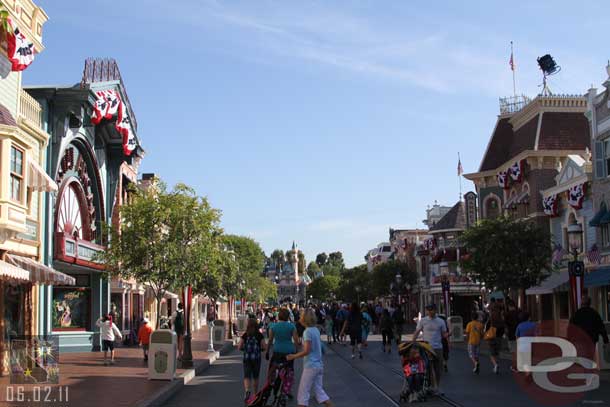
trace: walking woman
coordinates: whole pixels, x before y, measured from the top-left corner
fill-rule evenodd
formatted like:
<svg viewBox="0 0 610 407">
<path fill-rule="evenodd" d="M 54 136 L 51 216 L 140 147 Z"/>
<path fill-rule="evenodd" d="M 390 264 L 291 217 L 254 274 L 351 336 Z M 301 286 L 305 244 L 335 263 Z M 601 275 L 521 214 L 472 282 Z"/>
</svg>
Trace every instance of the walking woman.
<svg viewBox="0 0 610 407">
<path fill-rule="evenodd" d="M 341 332 L 342 337 L 346 331 L 349 333 L 352 350 L 351 358 L 354 359 L 355 357 L 356 349 L 358 352 L 360 360 L 363 358 L 361 346 L 362 346 L 362 313 L 360 312 L 360 308 L 357 302 L 353 302 L 351 306 L 350 311 L 343 325 L 343 328 Z"/>
<path fill-rule="evenodd" d="M 333 407 L 334 405 L 323 388 L 323 373 L 322 348 L 320 333 L 316 326 L 317 319 L 315 313 L 312 309 L 306 309 L 301 316 L 301 322 L 306 328 L 303 335 L 304 344 L 302 352 L 289 355 L 285 359 L 292 361 L 298 358 L 304 357 L 303 370 L 297 396 L 299 407 L 305 407 L 309 406 L 310 395 L 312 387 L 318 404 L 323 404 L 327 407 Z"/>
<path fill-rule="evenodd" d="M 383 351 L 389 354 L 391 351 L 392 340 L 394 336 L 393 331 L 393 322 L 389 312 L 387 309 L 383 309 L 380 320 L 380 327 L 382 338 Z"/>
<path fill-rule="evenodd" d="M 490 307 L 490 315 L 486 329 L 485 339 L 487 340 L 490 351 L 490 358 L 493 365 L 493 372 L 498 375 L 499 371 L 499 358 L 503 336 L 505 329 L 505 324 L 503 316 L 503 307 L 492 298 Z"/>
<path fill-rule="evenodd" d="M 244 383 L 245 397 L 246 403 L 252 394 L 256 394 L 258 390 L 259 378 L 261 363 L 261 355 L 262 351 L 266 350 L 266 344 L 263 336 L 259 329 L 258 321 L 254 318 L 249 318 L 246 331 L 241 339 L 237 349 L 244 352 L 243 359 Z"/>
<path fill-rule="evenodd" d="M 279 321 L 271 325 L 269 332 L 269 339 L 266 354 L 266 359 L 269 360 L 269 355 L 270 349 L 273 349 L 273 354 L 270 362 L 277 364 L 289 360 L 287 356 L 296 352 L 296 345 L 300 343 L 296 327 L 293 323 L 289 321 L 290 315 L 288 309 L 282 308 L 279 312 L 278 317 Z M 288 366 L 288 376 L 284 388 L 289 398 L 293 398 L 290 393 L 294 376 L 294 371 L 293 362 L 289 361 Z"/>
</svg>

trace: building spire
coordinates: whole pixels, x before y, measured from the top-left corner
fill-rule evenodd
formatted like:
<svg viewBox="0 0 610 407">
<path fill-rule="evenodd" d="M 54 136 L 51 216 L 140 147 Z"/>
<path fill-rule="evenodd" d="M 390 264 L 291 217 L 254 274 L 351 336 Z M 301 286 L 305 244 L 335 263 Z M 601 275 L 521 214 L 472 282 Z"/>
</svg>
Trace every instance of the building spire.
<svg viewBox="0 0 610 407">
<path fill-rule="evenodd" d="M 295 250 L 296 249 L 296 245 L 294 239 L 292 245 L 292 250 Z"/>
</svg>

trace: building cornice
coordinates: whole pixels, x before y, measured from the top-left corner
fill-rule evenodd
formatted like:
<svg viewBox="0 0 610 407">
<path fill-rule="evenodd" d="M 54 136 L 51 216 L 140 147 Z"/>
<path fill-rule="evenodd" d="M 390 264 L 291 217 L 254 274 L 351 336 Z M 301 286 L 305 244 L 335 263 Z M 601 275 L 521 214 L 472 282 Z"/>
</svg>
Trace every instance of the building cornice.
<svg viewBox="0 0 610 407">
<path fill-rule="evenodd" d="M 586 150 L 525 150 L 510 159 L 494 169 L 480 172 L 464 174 L 463 176 L 470 181 L 475 181 L 482 178 L 492 176 L 496 176 L 499 172 L 508 170 L 514 163 L 524 159 L 532 158 L 536 158 L 539 160 L 549 157 L 556 158 L 563 157 L 571 154 L 584 155 Z"/>
</svg>

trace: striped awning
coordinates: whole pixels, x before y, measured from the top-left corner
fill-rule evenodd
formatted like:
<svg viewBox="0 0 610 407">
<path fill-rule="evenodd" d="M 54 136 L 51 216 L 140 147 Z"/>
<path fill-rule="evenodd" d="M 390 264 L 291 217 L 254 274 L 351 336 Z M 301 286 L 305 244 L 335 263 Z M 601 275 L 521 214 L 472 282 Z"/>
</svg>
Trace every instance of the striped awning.
<svg viewBox="0 0 610 407">
<path fill-rule="evenodd" d="M 12 254 L 7 254 L 7 260 L 14 265 L 24 270 L 28 275 L 28 279 L 32 282 L 37 282 L 41 284 L 58 285 L 75 285 L 76 281 L 75 278 L 55 270 L 32 259 Z"/>
<path fill-rule="evenodd" d="M 4 261 L 0 260 L 0 280 L 6 280 L 21 281 L 30 282 L 30 275 L 29 271 L 22 269 Z"/>
<path fill-rule="evenodd" d="M 569 275 L 567 270 L 563 270 L 558 272 L 554 272 L 542 282 L 539 286 L 533 287 L 526 289 L 526 295 L 536 295 L 551 294 L 559 289 L 558 288 L 564 284 L 569 281 Z"/>
<path fill-rule="evenodd" d="M 58 190 L 58 186 L 40 165 L 33 160 L 29 159 L 28 162 L 28 173 L 29 181 L 28 185 L 35 191 L 46 192 L 54 192 Z"/>
</svg>

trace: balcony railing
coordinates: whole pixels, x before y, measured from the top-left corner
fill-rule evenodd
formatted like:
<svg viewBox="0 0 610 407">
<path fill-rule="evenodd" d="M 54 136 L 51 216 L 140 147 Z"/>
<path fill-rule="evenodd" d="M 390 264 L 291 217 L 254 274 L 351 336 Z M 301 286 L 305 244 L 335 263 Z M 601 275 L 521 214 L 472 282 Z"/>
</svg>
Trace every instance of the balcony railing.
<svg viewBox="0 0 610 407">
<path fill-rule="evenodd" d="M 31 96 L 25 91 L 21 90 L 19 106 L 19 113 L 21 117 L 28 121 L 31 126 L 38 128 L 42 128 L 42 109 L 39 103 Z"/>
</svg>

